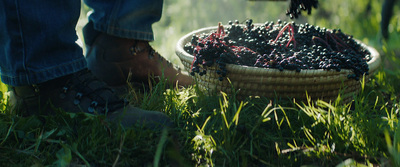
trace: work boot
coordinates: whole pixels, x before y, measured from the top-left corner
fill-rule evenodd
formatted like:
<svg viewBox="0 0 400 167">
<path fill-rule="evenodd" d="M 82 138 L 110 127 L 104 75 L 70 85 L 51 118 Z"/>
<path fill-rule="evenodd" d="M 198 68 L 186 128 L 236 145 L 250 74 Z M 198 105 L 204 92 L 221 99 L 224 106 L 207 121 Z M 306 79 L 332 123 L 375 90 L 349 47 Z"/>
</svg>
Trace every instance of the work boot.
<svg viewBox="0 0 400 167">
<path fill-rule="evenodd" d="M 104 82 L 96 78 L 89 70 L 85 69 L 76 73 L 35 85 L 25 86 L 9 87 L 10 91 L 10 104 L 17 113 L 22 116 L 28 116 L 36 114 L 41 115 L 51 115 L 56 110 L 61 109 L 67 112 L 84 112 L 92 114 L 105 114 L 108 120 L 117 122 L 120 121 L 123 126 L 129 127 L 137 124 L 150 128 L 171 127 L 173 122 L 164 114 L 160 112 L 143 110 L 129 105 L 127 101 L 116 96 L 112 89 L 107 86 Z"/>
<path fill-rule="evenodd" d="M 193 80 L 187 73 L 184 73 L 170 63 L 159 54 L 150 46 L 148 41 L 130 39 L 113 36 L 94 30 L 92 22 L 89 22 L 83 29 L 86 48 L 86 59 L 88 64 L 88 68 L 92 71 L 94 75 L 106 82 L 109 85 L 115 87 L 126 85 L 129 76 L 131 73 L 130 82 L 138 83 L 142 83 L 145 85 L 149 85 L 149 81 L 154 81 L 158 82 L 162 75 L 171 83 L 175 85 L 177 81 L 180 86 L 186 86 L 192 84 Z"/>
</svg>

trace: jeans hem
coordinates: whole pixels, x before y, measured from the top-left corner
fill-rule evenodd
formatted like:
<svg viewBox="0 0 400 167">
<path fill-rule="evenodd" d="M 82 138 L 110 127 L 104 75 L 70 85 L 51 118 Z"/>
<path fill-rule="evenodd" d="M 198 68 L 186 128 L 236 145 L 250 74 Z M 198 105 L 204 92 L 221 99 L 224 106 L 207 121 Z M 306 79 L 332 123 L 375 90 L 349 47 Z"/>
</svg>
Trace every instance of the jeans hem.
<svg viewBox="0 0 400 167">
<path fill-rule="evenodd" d="M 57 78 L 71 74 L 87 68 L 86 58 L 82 57 L 80 59 L 53 67 L 41 70 L 42 71 L 32 72 L 30 71 L 19 74 L 13 76 L 2 73 L 1 76 L 1 81 L 6 84 L 8 85 L 15 86 L 23 86 L 37 84 L 41 83 Z"/>
<path fill-rule="evenodd" d="M 116 36 L 118 37 L 132 39 L 150 41 L 154 41 L 154 34 L 153 34 L 151 25 L 144 27 L 148 27 L 143 29 L 147 29 L 150 31 L 142 31 L 138 30 L 126 29 L 115 27 L 97 23 L 97 24 L 94 25 L 94 29 L 98 31 L 104 32 L 110 35 Z"/>
</svg>

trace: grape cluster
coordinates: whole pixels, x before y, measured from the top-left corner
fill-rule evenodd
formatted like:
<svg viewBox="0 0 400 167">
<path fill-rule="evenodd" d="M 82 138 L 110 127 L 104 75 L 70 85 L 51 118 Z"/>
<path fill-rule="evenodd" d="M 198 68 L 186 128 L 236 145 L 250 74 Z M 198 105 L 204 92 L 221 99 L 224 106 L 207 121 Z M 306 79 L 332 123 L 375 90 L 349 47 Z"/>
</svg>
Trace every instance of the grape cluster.
<svg viewBox="0 0 400 167">
<path fill-rule="evenodd" d="M 307 11 L 308 14 L 311 14 L 312 8 L 317 8 L 318 6 L 318 0 L 291 0 L 290 3 L 289 7 L 286 12 L 286 15 L 290 16 L 290 18 L 298 18 L 299 15 L 301 15 L 301 11 Z"/>
<path fill-rule="evenodd" d="M 265 68 L 275 68 L 281 71 L 286 70 L 300 71 L 310 69 L 319 69 L 340 71 L 343 69 L 351 69 L 354 73 L 347 77 L 358 80 L 363 74 L 367 75 L 369 70 L 367 62 L 371 59 L 369 51 L 356 42 L 353 37 L 345 34 L 339 29 L 328 29 L 308 24 L 297 24 L 294 22 L 283 22 L 279 20 L 276 23 L 272 21 L 261 24 L 254 25 L 252 20 L 247 20 L 245 25 L 240 25 L 237 21 L 229 22 L 226 31 L 221 24 L 217 31 L 203 34 L 194 34 L 191 41 L 186 44 L 184 48 L 188 53 L 193 53 L 194 57 L 191 69 L 191 75 L 197 74 L 202 75 L 207 74 L 207 69 L 215 64 L 218 68 L 217 72 L 221 81 L 227 75 L 226 64 L 232 64 Z"/>
</svg>

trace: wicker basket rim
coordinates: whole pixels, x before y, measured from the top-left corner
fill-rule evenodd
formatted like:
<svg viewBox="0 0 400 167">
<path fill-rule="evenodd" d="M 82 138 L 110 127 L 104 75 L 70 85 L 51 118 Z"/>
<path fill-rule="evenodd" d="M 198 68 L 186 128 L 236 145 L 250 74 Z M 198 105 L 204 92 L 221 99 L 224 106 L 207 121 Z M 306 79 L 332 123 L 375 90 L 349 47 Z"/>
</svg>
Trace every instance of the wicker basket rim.
<svg viewBox="0 0 400 167">
<path fill-rule="evenodd" d="M 302 70 L 299 72 L 287 70 L 281 71 L 277 69 L 267 68 L 254 67 L 238 65 L 231 64 L 227 64 L 226 69 L 233 73 L 238 73 L 251 74 L 256 73 L 260 75 L 283 74 L 287 75 L 314 76 L 314 77 L 321 76 L 325 76 L 341 74 L 349 74 L 353 72 L 348 69 L 343 69 L 339 72 L 332 70 L 329 71 L 321 69 L 312 69 Z M 188 53 L 183 49 L 185 44 L 190 41 L 193 34 L 198 34 L 207 33 L 217 29 L 217 25 L 212 27 L 207 27 L 195 30 L 185 35 L 181 38 L 178 41 L 175 49 L 178 56 L 182 61 L 189 62 L 193 62 L 194 56 Z M 369 73 L 371 74 L 377 70 L 380 64 L 381 59 L 379 54 L 375 48 L 368 46 L 360 41 L 356 40 L 359 44 L 368 50 L 371 54 L 372 59 L 366 63 L 369 65 Z"/>
</svg>

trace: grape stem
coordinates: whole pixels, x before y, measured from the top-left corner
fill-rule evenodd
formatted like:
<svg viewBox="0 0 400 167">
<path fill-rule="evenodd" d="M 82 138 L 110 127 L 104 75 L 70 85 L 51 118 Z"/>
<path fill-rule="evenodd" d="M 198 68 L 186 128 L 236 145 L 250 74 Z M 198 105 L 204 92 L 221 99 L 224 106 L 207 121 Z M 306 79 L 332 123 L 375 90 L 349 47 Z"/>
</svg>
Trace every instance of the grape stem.
<svg viewBox="0 0 400 167">
<path fill-rule="evenodd" d="M 222 37 L 226 36 L 225 35 L 225 31 L 223 25 L 221 23 L 220 21 L 218 24 L 217 34 L 220 38 L 222 33 Z"/>
<path fill-rule="evenodd" d="M 220 40 L 221 41 L 216 41 L 221 43 L 222 43 L 222 44 L 231 48 L 233 49 L 230 49 L 234 52 L 237 57 L 238 57 L 240 56 L 236 53 L 242 51 L 242 49 L 247 50 L 253 53 L 257 53 L 249 48 L 242 46 L 228 46 L 224 41 Z M 224 38 L 226 34 L 225 33 L 224 28 L 221 23 L 220 21 L 218 24 L 217 32 L 216 36 L 218 36 L 218 37 L 223 39 L 223 36 Z"/>
<path fill-rule="evenodd" d="M 350 47 L 342 40 L 335 34 L 327 31 L 327 36 L 328 34 L 330 38 L 335 42 L 336 46 L 339 46 L 343 48 L 344 49 L 349 49 L 353 50 L 354 49 Z"/>
<path fill-rule="evenodd" d="M 279 32 L 279 33 L 276 38 L 273 42 L 273 43 L 277 43 L 276 42 L 282 35 L 286 30 L 287 28 L 290 36 L 289 42 L 286 45 L 286 47 L 288 47 L 291 41 L 292 42 L 293 40 L 294 46 L 295 48 L 296 46 L 296 41 L 294 35 L 295 34 L 294 31 L 294 26 L 293 28 L 292 23 L 287 23 Z"/>
<path fill-rule="evenodd" d="M 242 46 L 229 46 L 234 49 L 231 50 L 235 53 L 243 51 L 241 50 L 244 49 L 242 50 L 247 50 L 253 53 L 258 53 L 254 51 L 249 48 Z M 238 57 L 240 56 L 238 55 L 237 55 Z"/>
<path fill-rule="evenodd" d="M 296 47 L 296 43 L 294 35 L 295 33 L 294 34 L 294 29 L 292 25 L 290 23 L 289 25 L 289 29 L 291 33 L 290 34 L 290 39 L 286 46 L 287 48 L 292 40 L 293 41 L 294 47 L 295 49 Z"/>
<path fill-rule="evenodd" d="M 345 44 L 341 42 L 344 42 L 338 38 L 337 38 L 339 40 L 334 39 L 336 38 L 335 37 L 337 37 L 337 36 L 327 31 L 326 34 L 328 38 L 329 36 L 331 40 L 332 39 L 336 45 L 336 46 L 339 50 L 339 47 L 343 48 L 347 48 L 349 47 Z M 338 43 L 338 40 L 340 41 Z"/>
<path fill-rule="evenodd" d="M 313 36 L 312 39 L 313 44 L 316 45 L 315 41 L 317 40 L 323 43 L 327 46 L 328 49 L 332 51 L 333 50 L 329 44 L 328 43 L 328 42 L 321 38 L 316 36 Z"/>
<path fill-rule="evenodd" d="M 225 41 L 221 40 L 225 37 L 226 34 L 223 26 L 220 21 L 218 24 L 217 31 L 210 34 L 207 38 L 201 39 L 199 39 L 199 43 L 205 44 L 208 42 L 206 41 L 211 41 L 214 43 L 220 43 L 232 49 L 229 50 L 225 52 L 231 51 L 238 57 L 240 57 L 238 53 L 239 52 L 240 52 L 243 50 L 247 50 L 253 53 L 257 53 L 256 52 L 244 46 L 231 46 L 227 45 Z M 197 59 L 195 55 L 199 53 L 194 52 L 193 54 L 194 58 L 191 64 L 191 68 L 189 69 L 193 69 L 194 63 Z M 203 48 L 197 45 L 193 44 L 191 44 L 196 47 L 194 48 L 198 51 L 199 51 Z M 219 47 L 218 45 L 217 47 Z"/>
<path fill-rule="evenodd" d="M 329 50 L 330 48 L 331 52 L 333 50 L 330 44 L 329 43 L 330 39 L 336 45 L 336 49 L 338 50 L 349 49 L 354 50 L 350 47 L 334 33 L 333 33 L 330 31 L 326 31 L 325 38 L 325 40 L 319 37 L 315 36 L 312 37 L 312 41 L 314 45 L 316 45 L 315 41 L 319 41 L 325 44 Z"/>
</svg>

